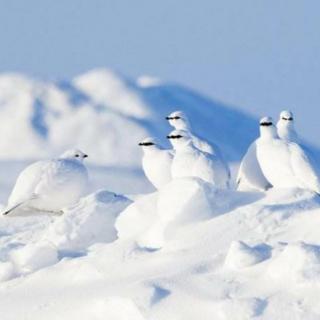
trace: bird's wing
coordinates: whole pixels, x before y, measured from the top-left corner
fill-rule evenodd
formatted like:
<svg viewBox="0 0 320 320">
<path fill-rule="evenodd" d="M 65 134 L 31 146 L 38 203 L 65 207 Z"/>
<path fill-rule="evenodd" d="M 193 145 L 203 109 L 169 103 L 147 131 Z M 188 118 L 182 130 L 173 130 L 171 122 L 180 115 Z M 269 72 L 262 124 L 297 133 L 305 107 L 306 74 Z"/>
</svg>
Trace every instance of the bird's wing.
<svg viewBox="0 0 320 320">
<path fill-rule="evenodd" d="M 47 164 L 47 161 L 39 161 L 30 165 L 22 171 L 18 177 L 14 187 L 9 198 L 7 207 L 5 209 L 1 214 L 7 215 L 12 211 L 26 204 L 27 202 L 36 198 L 35 189 Z"/>
<path fill-rule="evenodd" d="M 71 161 L 58 159 L 54 160 L 48 161 L 47 165 L 43 168 L 42 173 L 38 182 L 35 188 L 34 193 L 38 196 L 42 195 L 47 194 L 52 191 L 56 190 L 61 186 L 67 183 L 70 177 L 73 173 L 73 169 Z"/>
<path fill-rule="evenodd" d="M 30 165 L 21 172 L 17 179 L 14 187 L 9 198 L 8 207 L 12 207 L 29 199 L 33 197 L 36 186 L 38 184 L 44 169 L 47 165 L 47 161 L 39 161 Z"/>
<path fill-rule="evenodd" d="M 217 180 L 213 177 L 215 176 L 213 168 L 214 168 L 214 160 L 210 158 L 211 154 L 206 154 L 203 152 L 199 152 L 195 163 L 193 169 L 195 173 L 203 179 L 209 181 L 213 181 Z"/>
<path fill-rule="evenodd" d="M 320 180 L 319 169 L 317 165 L 311 155 L 304 149 L 299 145 L 295 143 L 289 143 L 289 147 L 291 164 L 293 171 L 295 175 L 304 186 L 310 189 L 319 194 L 320 194 Z"/>
<path fill-rule="evenodd" d="M 190 136 L 191 135 L 194 146 L 198 149 L 204 152 L 211 154 L 220 154 L 220 151 L 218 147 L 216 145 L 214 149 L 213 146 L 208 142 L 204 139 L 189 132 Z"/>
<path fill-rule="evenodd" d="M 237 180 L 236 179 L 238 187 L 243 183 L 247 182 L 251 186 L 260 189 L 265 190 L 271 187 L 270 183 L 268 181 L 265 177 L 262 171 L 257 158 L 256 146 L 256 142 L 253 142 L 249 147 L 245 155 L 242 160 L 238 171 Z"/>
<path fill-rule="evenodd" d="M 23 201 L 16 203 L 15 205 L 7 206 L 3 212 L 0 214 L 4 215 L 7 215 L 16 209 L 21 207 L 27 203 L 31 200 L 35 199 L 38 197 L 35 195 L 31 195 L 29 198 Z"/>
</svg>

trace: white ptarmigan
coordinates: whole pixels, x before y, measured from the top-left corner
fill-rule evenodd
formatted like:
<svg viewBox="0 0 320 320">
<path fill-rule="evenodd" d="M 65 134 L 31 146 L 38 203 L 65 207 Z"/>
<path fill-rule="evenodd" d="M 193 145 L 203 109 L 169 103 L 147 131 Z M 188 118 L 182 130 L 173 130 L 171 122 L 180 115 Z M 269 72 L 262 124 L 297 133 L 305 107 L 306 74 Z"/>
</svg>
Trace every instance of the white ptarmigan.
<svg viewBox="0 0 320 320">
<path fill-rule="evenodd" d="M 170 182 L 172 178 L 171 173 L 171 167 L 173 158 L 173 154 L 172 150 L 167 150 L 162 148 L 157 142 L 154 138 L 148 138 L 139 143 L 143 150 L 142 166 L 145 174 L 148 179 L 156 189 L 160 189 L 163 186 Z"/>
<path fill-rule="evenodd" d="M 186 115 L 181 111 L 175 111 L 170 114 L 170 115 L 166 117 L 166 119 L 173 128 L 177 130 L 182 130 L 187 131 L 193 142 L 194 146 L 200 150 L 210 154 L 217 154 L 219 157 L 221 153 L 218 146 L 209 144 L 208 142 L 202 139 L 201 139 L 193 134 L 191 128 L 190 123 Z"/>
<path fill-rule="evenodd" d="M 18 209 L 22 209 L 28 211 L 32 210 L 55 213 L 61 213 L 64 208 L 76 203 L 86 190 L 88 182 L 88 172 L 82 161 L 88 156 L 81 151 L 76 149 L 67 151 L 57 159 L 40 161 L 33 163 L 22 171 L 17 179 L 16 183 L 9 198 L 7 206 L 2 214 L 6 215 Z"/>
<path fill-rule="evenodd" d="M 294 125 L 294 119 L 293 114 L 290 110 L 285 110 L 280 113 L 279 119 L 277 123 L 277 132 L 279 137 L 284 140 L 288 142 L 294 142 L 299 143 L 300 141 Z"/>
<path fill-rule="evenodd" d="M 220 188 L 228 188 L 230 176 L 229 172 L 224 163 L 222 163 L 219 157 L 202 151 L 195 147 L 192 139 L 187 131 L 179 130 L 173 130 L 167 137 L 171 142 L 175 152 L 171 168 L 172 178 L 187 177 L 197 177 L 214 185 Z"/>
<path fill-rule="evenodd" d="M 257 139 L 250 145 L 240 164 L 239 168 L 236 183 L 237 181 L 237 189 L 239 190 L 252 189 L 256 189 L 262 191 L 264 191 L 272 187 L 269 181 L 267 180 L 262 171 L 259 163 L 257 159 L 257 151 L 256 149 Z"/>
<path fill-rule="evenodd" d="M 257 140 L 257 157 L 262 171 L 267 180 L 276 188 L 289 188 L 296 187 L 310 190 L 320 195 L 320 178 L 318 169 L 314 161 L 305 151 L 303 147 L 296 143 L 292 142 L 288 142 L 279 138 L 276 128 L 271 117 L 265 117 L 260 120 L 260 139 Z"/>
<path fill-rule="evenodd" d="M 167 116 L 166 118 L 171 126 L 176 130 L 181 130 L 186 131 L 191 138 L 194 146 L 201 151 L 211 154 L 218 158 L 220 162 L 224 164 L 225 168 L 228 172 L 228 175 L 230 175 L 230 170 L 228 165 L 219 147 L 215 144 L 208 142 L 202 138 L 201 139 L 197 136 L 193 134 L 191 125 L 187 117 L 184 112 L 180 111 L 176 111 Z"/>
</svg>

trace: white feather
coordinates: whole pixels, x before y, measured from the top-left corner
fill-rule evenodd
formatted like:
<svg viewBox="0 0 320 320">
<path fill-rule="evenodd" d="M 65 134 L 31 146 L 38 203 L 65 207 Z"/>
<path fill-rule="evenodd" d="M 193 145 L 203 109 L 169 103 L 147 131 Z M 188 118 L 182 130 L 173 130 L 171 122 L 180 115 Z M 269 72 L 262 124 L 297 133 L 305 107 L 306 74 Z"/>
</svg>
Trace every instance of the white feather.
<svg viewBox="0 0 320 320">
<path fill-rule="evenodd" d="M 246 189 L 247 187 L 260 190 L 265 190 L 270 189 L 271 185 L 264 175 L 262 171 L 259 163 L 257 159 L 257 155 L 256 146 L 257 141 L 254 141 L 249 147 L 246 153 L 241 162 L 238 173 L 237 179 L 238 189 Z"/>
<path fill-rule="evenodd" d="M 173 156 L 172 150 L 168 150 L 162 149 L 158 143 L 152 138 L 147 138 L 141 143 L 150 142 L 155 144 L 148 146 L 142 146 L 144 153 L 142 160 L 142 166 L 145 174 L 148 179 L 153 185 L 157 189 L 159 189 L 171 181 L 172 178 L 171 173 L 171 168 Z"/>
<path fill-rule="evenodd" d="M 220 188 L 227 188 L 229 185 L 230 174 L 229 173 L 229 168 L 223 163 L 219 157 L 204 152 L 195 147 L 190 137 L 187 132 L 180 130 L 175 130 L 168 136 L 182 135 L 182 139 L 170 139 L 171 142 L 175 150 L 175 153 L 172 164 L 171 171 L 173 178 L 186 177 L 198 177 L 205 181 L 211 183 Z"/>
<path fill-rule="evenodd" d="M 7 207 L 4 213 L 8 213 L 18 208 L 55 212 L 59 212 L 64 208 L 77 202 L 87 188 L 88 178 L 87 170 L 82 163 L 83 155 L 80 151 L 76 151 L 79 155 L 79 159 L 72 156 L 64 156 L 58 159 L 37 162 L 29 166 L 23 170 L 17 179 L 16 183 L 9 198 Z"/>
<path fill-rule="evenodd" d="M 277 132 L 279 137 L 284 140 L 288 142 L 293 142 L 300 143 L 300 140 L 294 126 L 294 119 L 293 114 L 291 111 L 285 110 L 280 113 L 279 119 L 277 125 Z"/>
<path fill-rule="evenodd" d="M 308 189 L 320 194 L 320 180 L 317 167 L 311 156 L 305 148 L 296 143 L 283 140 L 278 137 L 275 126 L 273 125 L 266 127 L 260 127 L 261 137 L 257 142 L 257 157 L 263 173 L 270 183 L 275 187 L 282 187 L 287 188 L 296 187 Z"/>
</svg>

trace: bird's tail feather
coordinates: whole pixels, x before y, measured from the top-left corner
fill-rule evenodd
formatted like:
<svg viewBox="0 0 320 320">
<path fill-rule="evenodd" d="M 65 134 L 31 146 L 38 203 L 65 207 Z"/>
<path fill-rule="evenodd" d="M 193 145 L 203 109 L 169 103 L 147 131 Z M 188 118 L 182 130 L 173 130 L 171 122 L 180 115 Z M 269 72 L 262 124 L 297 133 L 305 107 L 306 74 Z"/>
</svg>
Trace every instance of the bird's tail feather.
<svg viewBox="0 0 320 320">
<path fill-rule="evenodd" d="M 22 201 L 24 202 L 21 202 L 13 206 L 8 208 L 8 207 L 6 208 L 4 212 L 0 213 L 3 215 L 7 215 L 14 210 L 23 205 L 26 201 Z"/>
<path fill-rule="evenodd" d="M 31 200 L 37 199 L 38 197 L 38 195 L 34 194 L 33 193 L 30 197 L 25 200 L 18 203 L 10 207 L 7 207 L 0 215 L 7 215 L 14 210 L 22 206 Z"/>
</svg>

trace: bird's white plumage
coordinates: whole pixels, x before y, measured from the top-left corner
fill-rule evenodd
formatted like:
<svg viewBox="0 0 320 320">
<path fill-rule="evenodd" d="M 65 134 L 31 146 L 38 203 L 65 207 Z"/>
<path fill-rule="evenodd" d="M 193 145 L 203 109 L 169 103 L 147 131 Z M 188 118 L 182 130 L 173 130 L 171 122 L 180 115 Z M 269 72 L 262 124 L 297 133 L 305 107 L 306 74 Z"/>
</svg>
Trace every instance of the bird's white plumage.
<svg viewBox="0 0 320 320">
<path fill-rule="evenodd" d="M 172 163 L 171 172 L 173 178 L 186 177 L 197 177 L 214 185 L 220 188 L 227 188 L 229 185 L 230 174 L 228 169 L 217 156 L 203 152 L 194 146 L 191 138 L 188 132 L 181 130 L 175 130 L 170 133 L 168 137 L 174 148 L 175 152 Z"/>
<path fill-rule="evenodd" d="M 296 143 L 287 141 L 280 139 L 271 118 L 263 118 L 260 122 L 260 130 L 261 136 L 257 143 L 257 158 L 263 173 L 267 179 L 274 187 L 287 188 L 296 187 L 308 189 L 320 194 L 320 181 L 318 169 L 310 155 L 305 151 L 303 147 Z M 266 126 L 262 123 L 271 123 L 271 125 Z"/>
<path fill-rule="evenodd" d="M 280 113 L 279 119 L 277 123 L 277 132 L 279 137 L 284 140 L 289 142 L 293 142 L 300 143 L 300 140 L 294 126 L 294 119 L 293 114 L 290 110 L 285 110 Z"/>
<path fill-rule="evenodd" d="M 194 146 L 201 151 L 214 155 L 216 159 L 218 159 L 219 163 L 223 165 L 225 170 L 228 172 L 228 176 L 230 176 L 230 170 L 228 165 L 220 149 L 216 144 L 210 143 L 203 139 L 193 134 L 191 126 L 189 121 L 187 117 L 184 112 L 180 111 L 175 111 L 170 114 L 167 118 L 171 126 L 175 128 L 175 130 L 182 130 L 188 133 L 188 134 L 191 139 Z"/>
<path fill-rule="evenodd" d="M 77 202 L 86 190 L 88 179 L 88 174 L 86 169 L 82 162 L 86 155 L 78 150 L 70 150 L 62 155 L 59 159 L 40 161 L 32 164 L 23 170 L 17 179 L 16 183 L 9 198 L 5 213 L 8 213 L 16 208 L 27 210 L 35 210 L 53 212 L 59 212 L 64 208 Z"/>
<path fill-rule="evenodd" d="M 171 181 L 172 178 L 171 173 L 171 168 L 173 156 L 172 150 L 167 150 L 163 149 L 155 139 L 151 138 L 145 138 L 140 144 L 142 147 L 143 151 L 142 166 L 145 174 L 148 179 L 153 185 L 157 189 L 159 189 Z"/>
<path fill-rule="evenodd" d="M 211 144 L 205 140 L 193 134 L 192 131 L 190 123 L 186 115 L 181 111 L 174 111 L 176 112 L 172 112 L 168 117 L 167 115 L 167 121 L 168 119 L 170 125 L 176 130 L 183 130 L 187 132 L 191 138 L 194 145 L 194 146 L 200 150 L 210 154 L 215 154 L 220 157 L 221 156 L 221 152 L 218 146 L 217 146 L 212 143 Z"/>
<path fill-rule="evenodd" d="M 256 145 L 257 141 L 254 141 L 249 147 L 246 153 L 241 162 L 238 173 L 237 180 L 238 189 L 242 189 L 251 188 L 261 190 L 265 190 L 270 189 L 271 185 L 264 175 L 262 171 L 259 163 L 257 159 L 257 154 Z"/>
</svg>

